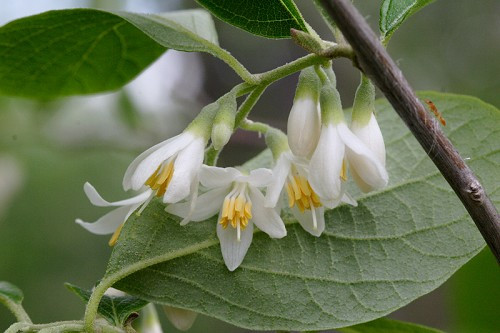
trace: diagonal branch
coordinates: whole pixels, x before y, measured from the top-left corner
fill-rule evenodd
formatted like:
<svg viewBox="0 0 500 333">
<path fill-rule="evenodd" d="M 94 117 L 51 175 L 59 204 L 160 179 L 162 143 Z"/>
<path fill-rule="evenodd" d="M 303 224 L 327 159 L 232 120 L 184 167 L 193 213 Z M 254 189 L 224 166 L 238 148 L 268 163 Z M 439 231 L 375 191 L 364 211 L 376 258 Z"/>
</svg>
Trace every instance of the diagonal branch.
<svg viewBox="0 0 500 333">
<path fill-rule="evenodd" d="M 500 217 L 494 205 L 488 197 L 479 181 L 438 126 L 434 126 L 434 121 L 416 96 L 401 72 L 366 22 L 349 0 L 321 0 L 325 9 L 334 20 L 352 47 L 362 70 L 369 76 L 384 94 L 398 114 L 403 120 L 460 199 L 474 221 L 477 227 L 499 263 L 500 263 Z"/>
</svg>

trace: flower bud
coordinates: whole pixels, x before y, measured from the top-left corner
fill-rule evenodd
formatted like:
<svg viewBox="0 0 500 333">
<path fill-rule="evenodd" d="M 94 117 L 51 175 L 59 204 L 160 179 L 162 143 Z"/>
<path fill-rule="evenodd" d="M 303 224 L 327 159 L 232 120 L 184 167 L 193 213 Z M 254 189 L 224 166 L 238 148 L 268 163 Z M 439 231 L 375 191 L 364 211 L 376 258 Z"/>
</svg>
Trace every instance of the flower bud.
<svg viewBox="0 0 500 333">
<path fill-rule="evenodd" d="M 309 158 L 312 154 L 317 144 L 319 138 L 320 124 L 320 116 L 318 108 L 318 98 L 320 87 L 320 81 L 312 66 L 301 72 L 292 108 L 288 120 L 288 125 L 287 129 L 288 135 L 288 143 L 292 152 L 297 156 L 302 157 Z"/>
<path fill-rule="evenodd" d="M 163 308 L 166 315 L 168 319 L 178 330 L 185 331 L 189 330 L 193 324 L 197 316 L 196 312 L 189 310 L 177 308 L 165 305 Z"/>
<path fill-rule="evenodd" d="M 379 168 L 374 168 L 372 163 L 366 163 L 367 159 L 361 159 L 357 156 L 349 152 L 347 154 L 350 164 L 353 177 L 360 189 L 364 192 L 368 192 L 372 190 L 381 188 L 386 186 L 388 178 L 385 170 L 386 156 L 384 140 L 379 126 L 374 115 L 375 88 L 371 82 L 366 76 L 362 76 L 360 84 L 356 92 L 353 108 L 353 113 L 351 127 L 352 132 L 373 154 L 380 166 Z M 382 170 L 382 172 L 376 172 L 376 170 Z"/>
<path fill-rule="evenodd" d="M 234 130 L 235 118 L 236 113 L 237 109 L 237 103 L 234 94 L 229 94 L 222 97 L 217 101 L 219 108 L 216 114 L 213 124 L 211 135 L 211 139 L 215 150 L 219 150 L 226 145 L 230 138 Z"/>
<path fill-rule="evenodd" d="M 265 140 L 266 144 L 271 151 L 273 156 L 274 160 L 277 160 L 282 153 L 288 151 L 289 149 L 287 140 L 287 136 L 280 130 L 274 128 L 270 128 L 265 135 Z"/>
</svg>

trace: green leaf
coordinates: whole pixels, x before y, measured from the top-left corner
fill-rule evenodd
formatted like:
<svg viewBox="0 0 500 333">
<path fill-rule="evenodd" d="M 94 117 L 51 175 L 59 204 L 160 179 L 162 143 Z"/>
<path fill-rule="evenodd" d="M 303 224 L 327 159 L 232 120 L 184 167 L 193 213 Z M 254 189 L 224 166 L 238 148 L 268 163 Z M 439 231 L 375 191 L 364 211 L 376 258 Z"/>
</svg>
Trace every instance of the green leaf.
<svg viewBox="0 0 500 333">
<path fill-rule="evenodd" d="M 384 0 L 381 6 L 380 12 L 379 27 L 382 34 L 382 38 L 387 41 L 398 27 L 408 18 L 422 8 L 436 0 Z"/>
<path fill-rule="evenodd" d="M 349 327 L 338 329 L 340 332 L 349 333 L 443 333 L 442 331 L 416 324 L 384 318 L 381 318 L 374 321 L 369 322 Z"/>
<path fill-rule="evenodd" d="M 148 302 L 132 296 L 111 296 L 105 295 L 101 300 L 98 310 L 98 313 L 104 317 L 111 324 L 119 327 L 123 326 L 131 314 L 135 313 L 148 304 Z M 69 283 L 65 283 L 65 286 L 86 302 L 90 299 L 91 292 L 80 288 Z"/>
<path fill-rule="evenodd" d="M 0 302 L 4 302 L 9 301 L 19 304 L 21 304 L 24 297 L 23 293 L 22 292 L 19 288 L 12 284 L 8 282 L 4 281 L 0 281 Z"/>
<path fill-rule="evenodd" d="M 81 94 L 88 94 L 118 89 L 134 78 L 160 56 L 168 48 L 184 51 L 206 52 L 218 57 L 236 67 L 242 66 L 225 51 L 218 46 L 217 35 L 210 14 L 203 10 L 188 10 L 155 15 L 139 14 L 120 12 L 114 13 L 91 9 L 72 9 L 68 10 L 51 11 L 13 21 L 0 28 L 0 93 L 9 95 L 42 98 Z"/>
<path fill-rule="evenodd" d="M 305 232 L 286 211 L 283 218 L 287 224 L 288 236 L 279 240 L 271 239 L 264 233 L 256 232 L 251 246 L 241 266 L 235 272 L 229 272 L 224 265 L 215 231 L 217 222 L 215 218 L 181 227 L 178 219 L 165 213 L 163 204 L 154 200 L 140 216 L 133 215 L 127 222 L 113 251 L 106 274 L 99 287 L 101 291 L 112 285 L 131 294 L 150 301 L 192 310 L 250 329 L 271 330 L 321 330 L 349 326 L 382 317 L 436 288 L 484 247 L 484 241 L 458 199 L 414 138 L 385 100 L 377 100 L 376 107 L 379 121 L 387 146 L 387 166 L 391 181 L 385 190 L 357 196 L 359 207 L 341 206 L 326 213 L 327 226 L 323 236 L 316 238 Z M 461 152 L 471 167 L 480 177 L 494 202 L 500 203 L 500 185 L 494 181 L 500 164 L 499 109 L 471 97 L 427 92 L 421 96 L 434 102 L 448 122 L 445 132 Z M 261 155 L 261 163 L 267 163 L 266 155 Z"/>
<path fill-rule="evenodd" d="M 271 38 L 290 38 L 290 29 L 293 28 L 299 30 L 307 31 L 306 25 L 301 14 L 295 4 L 292 0 L 268 0 L 264 1 L 246 0 L 235 1 L 229 0 L 195 0 L 220 19 L 226 22 L 256 35 Z"/>
<path fill-rule="evenodd" d="M 0 303 L 7 307 L 14 315 L 19 323 L 31 323 L 31 320 L 21 304 L 24 297 L 22 291 L 16 286 L 8 282 L 4 281 L 0 281 Z"/>
</svg>

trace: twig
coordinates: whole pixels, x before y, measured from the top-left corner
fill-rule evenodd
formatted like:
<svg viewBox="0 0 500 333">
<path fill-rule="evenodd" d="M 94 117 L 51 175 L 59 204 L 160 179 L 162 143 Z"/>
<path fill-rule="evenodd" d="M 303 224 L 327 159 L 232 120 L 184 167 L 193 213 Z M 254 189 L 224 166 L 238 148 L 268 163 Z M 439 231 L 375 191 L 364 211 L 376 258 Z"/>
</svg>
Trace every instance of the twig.
<svg viewBox="0 0 500 333">
<path fill-rule="evenodd" d="M 495 207 L 486 194 L 481 184 L 439 127 L 432 126 L 433 122 L 429 115 L 414 93 L 400 70 L 393 61 L 363 18 L 349 0 L 322 0 L 325 9 L 334 20 L 346 39 L 351 45 L 356 55 L 360 67 L 375 83 L 384 94 L 398 114 L 403 120 L 460 199 L 472 218 L 500 265 L 500 217 Z"/>
</svg>

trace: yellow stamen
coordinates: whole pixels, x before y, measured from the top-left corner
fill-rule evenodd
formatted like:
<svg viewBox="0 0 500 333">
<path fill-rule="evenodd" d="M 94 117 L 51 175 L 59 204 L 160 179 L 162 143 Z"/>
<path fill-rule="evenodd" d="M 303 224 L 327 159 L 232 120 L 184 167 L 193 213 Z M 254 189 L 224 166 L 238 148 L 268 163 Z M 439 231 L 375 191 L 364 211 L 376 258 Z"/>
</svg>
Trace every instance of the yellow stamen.
<svg viewBox="0 0 500 333">
<path fill-rule="evenodd" d="M 294 206 L 295 204 L 295 198 L 293 192 L 293 190 L 289 182 L 288 184 L 287 182 L 286 186 L 286 190 L 287 190 L 289 206 L 290 208 Z"/>
<path fill-rule="evenodd" d="M 115 231 L 110 239 L 108 243 L 109 246 L 113 247 L 116 243 L 118 239 L 122 229 L 124 225 L 124 223 L 122 223 Z"/>
<path fill-rule="evenodd" d="M 229 209 L 229 205 L 230 201 L 228 198 L 225 198 L 223 204 L 223 208 L 221 216 L 223 218 L 227 218 Z"/>
<path fill-rule="evenodd" d="M 237 230 L 237 234 L 239 235 L 241 230 L 244 230 L 247 226 L 249 221 L 252 217 L 252 205 L 245 193 L 245 187 L 241 187 L 236 191 L 232 191 L 224 200 L 222 207 L 221 217 L 219 222 L 225 230 L 229 224 L 230 225 Z"/>
<path fill-rule="evenodd" d="M 340 172 L 340 177 L 343 181 L 347 181 L 347 169 L 345 159 L 343 159 L 342 163 L 341 174 Z"/>
<path fill-rule="evenodd" d="M 160 165 L 157 169 L 148 179 L 145 183 L 145 185 L 149 186 L 152 190 L 156 190 L 156 196 L 160 197 L 164 195 L 172 178 L 174 171 L 174 161 L 170 161 L 166 166 Z"/>
<path fill-rule="evenodd" d="M 290 181 L 291 188 L 293 189 L 295 200 L 299 200 L 301 197 L 301 192 L 298 185 L 296 180 L 294 176 Z"/>
<path fill-rule="evenodd" d="M 297 206 L 300 211 L 303 212 L 306 210 L 311 210 L 315 207 L 320 207 L 321 203 L 319 198 L 310 185 L 306 177 L 301 176 L 295 169 L 295 175 L 289 176 L 288 181 L 285 187 L 287 191 L 288 197 L 289 207 L 291 208 Z"/>
<path fill-rule="evenodd" d="M 252 214 L 251 212 L 252 206 L 251 202 L 246 202 L 244 210 L 244 215 L 248 223 L 248 220 L 252 218 Z"/>
</svg>

